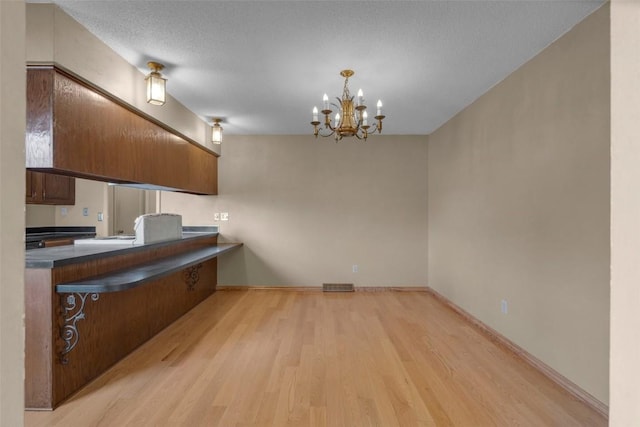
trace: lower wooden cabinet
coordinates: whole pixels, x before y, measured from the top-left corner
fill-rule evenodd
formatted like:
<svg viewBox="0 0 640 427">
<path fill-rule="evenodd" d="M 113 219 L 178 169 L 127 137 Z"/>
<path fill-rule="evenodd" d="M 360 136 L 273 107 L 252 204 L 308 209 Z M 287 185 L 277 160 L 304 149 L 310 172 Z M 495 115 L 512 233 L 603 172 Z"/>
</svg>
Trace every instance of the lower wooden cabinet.
<svg viewBox="0 0 640 427">
<path fill-rule="evenodd" d="M 212 258 L 190 267 L 164 275 L 128 289 L 114 292 L 57 293 L 56 285 L 97 277 L 104 277 L 145 265 L 150 268 L 165 260 L 216 245 L 217 236 L 203 236 L 158 244 L 143 245 L 132 251 L 115 250 L 87 257 L 78 257 L 72 254 L 64 265 L 48 267 L 26 267 L 25 273 L 25 405 L 27 409 L 47 410 L 52 409 L 216 291 L 217 279 L 217 258 Z M 134 274 L 131 280 L 137 280 Z"/>
<path fill-rule="evenodd" d="M 33 204 L 68 205 L 75 205 L 75 178 L 67 176 L 38 172 L 26 170 L 26 204 Z"/>
</svg>

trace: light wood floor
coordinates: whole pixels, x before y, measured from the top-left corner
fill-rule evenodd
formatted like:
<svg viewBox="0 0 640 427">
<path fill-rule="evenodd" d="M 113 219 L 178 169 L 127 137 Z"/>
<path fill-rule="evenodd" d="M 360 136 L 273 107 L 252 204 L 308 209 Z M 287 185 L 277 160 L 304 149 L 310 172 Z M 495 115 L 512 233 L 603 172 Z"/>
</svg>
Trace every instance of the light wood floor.
<svg viewBox="0 0 640 427">
<path fill-rule="evenodd" d="M 111 369 L 53 412 L 25 412 L 26 426 L 370 426 L 417 426 L 421 425 L 456 426 L 605 426 L 606 421 L 507 351 L 493 343 L 426 292 L 361 292 L 346 294 L 325 294 L 313 291 L 246 290 L 218 292 Z"/>
</svg>

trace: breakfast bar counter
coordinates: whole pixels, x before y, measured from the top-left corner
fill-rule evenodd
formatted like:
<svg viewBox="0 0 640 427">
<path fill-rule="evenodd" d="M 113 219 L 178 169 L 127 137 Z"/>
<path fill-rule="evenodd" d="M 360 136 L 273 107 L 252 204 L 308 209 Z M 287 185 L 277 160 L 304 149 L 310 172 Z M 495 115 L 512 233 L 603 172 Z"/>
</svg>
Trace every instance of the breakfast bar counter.
<svg viewBox="0 0 640 427">
<path fill-rule="evenodd" d="M 182 238 L 158 243 L 135 245 L 130 242 L 79 244 L 26 251 L 25 289 L 26 311 L 25 403 L 27 409 L 52 409 L 89 382 L 213 293 L 217 283 L 217 257 L 240 246 L 233 243 L 217 244 L 217 232 L 185 231 Z"/>
<path fill-rule="evenodd" d="M 133 244 L 133 240 L 98 238 L 94 240 L 104 242 L 99 244 L 84 244 L 80 241 L 73 245 L 60 246 L 35 250 L 26 250 L 25 264 L 26 268 L 52 268 L 72 264 L 81 263 L 101 258 L 125 254 L 131 254 L 156 249 L 167 246 L 172 246 L 181 241 L 189 241 L 193 239 L 209 239 L 212 237 L 217 237 L 218 233 L 214 231 L 206 232 L 183 232 L 182 239 L 148 244 Z"/>
</svg>

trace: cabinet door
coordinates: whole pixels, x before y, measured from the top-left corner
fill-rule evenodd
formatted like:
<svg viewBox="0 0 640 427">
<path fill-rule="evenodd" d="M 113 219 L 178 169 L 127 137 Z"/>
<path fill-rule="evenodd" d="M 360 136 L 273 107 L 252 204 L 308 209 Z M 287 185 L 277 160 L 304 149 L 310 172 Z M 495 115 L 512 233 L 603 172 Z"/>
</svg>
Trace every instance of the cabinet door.
<svg viewBox="0 0 640 427">
<path fill-rule="evenodd" d="M 71 205 L 75 204 L 75 178 L 66 176 L 31 171 L 27 171 L 26 178 L 26 203 L 35 204 Z"/>
<path fill-rule="evenodd" d="M 37 203 L 38 197 L 38 188 L 37 182 L 38 178 L 34 172 L 27 170 L 26 173 L 26 188 L 25 197 L 26 203 Z"/>
<path fill-rule="evenodd" d="M 58 204 L 71 205 L 75 204 L 75 178 L 61 175 L 47 174 L 42 174 L 43 190 L 43 202 L 47 204 Z"/>
</svg>

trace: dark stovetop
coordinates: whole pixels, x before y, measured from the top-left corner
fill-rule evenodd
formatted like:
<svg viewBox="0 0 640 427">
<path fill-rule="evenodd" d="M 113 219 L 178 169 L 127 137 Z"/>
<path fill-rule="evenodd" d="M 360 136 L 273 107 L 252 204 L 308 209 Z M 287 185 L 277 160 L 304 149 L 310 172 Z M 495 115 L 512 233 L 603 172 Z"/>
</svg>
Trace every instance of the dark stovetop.
<svg viewBox="0 0 640 427">
<path fill-rule="evenodd" d="M 74 237 L 82 238 L 83 237 L 91 238 L 96 236 L 96 226 L 48 226 L 46 227 L 30 227 L 26 228 L 25 241 L 27 249 L 40 247 L 38 243 L 47 240 Z"/>
<path fill-rule="evenodd" d="M 60 237 L 89 236 L 93 237 L 96 233 L 96 226 L 48 226 L 46 227 L 30 227 L 26 228 L 26 241 L 40 240 Z"/>
</svg>

